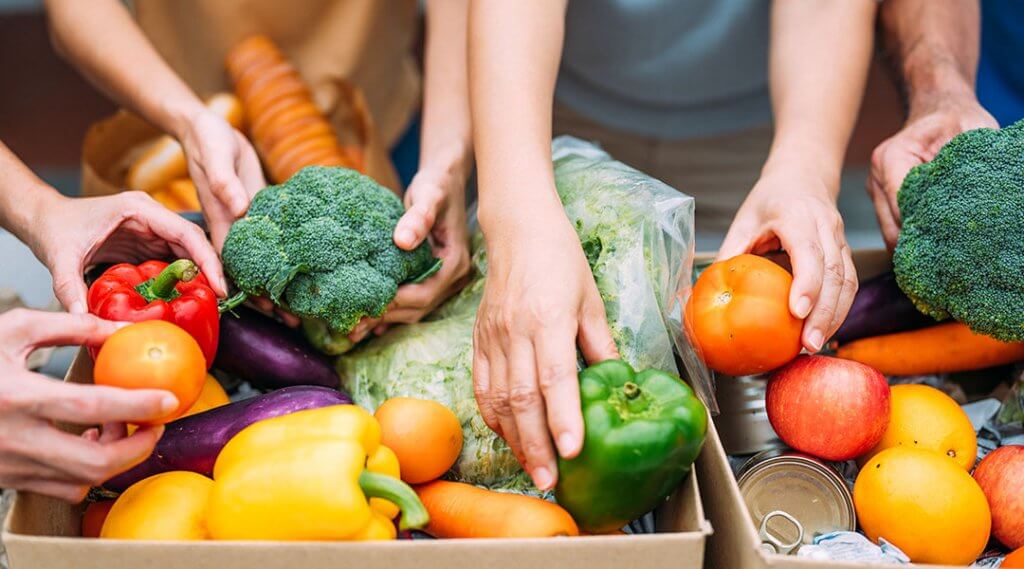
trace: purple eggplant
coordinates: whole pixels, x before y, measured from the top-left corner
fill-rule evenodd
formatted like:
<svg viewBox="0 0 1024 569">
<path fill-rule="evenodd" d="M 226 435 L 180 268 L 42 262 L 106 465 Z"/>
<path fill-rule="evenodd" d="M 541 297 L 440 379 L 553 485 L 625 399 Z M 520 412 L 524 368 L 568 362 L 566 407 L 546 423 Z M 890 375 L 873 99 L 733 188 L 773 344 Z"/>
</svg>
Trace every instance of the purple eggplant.
<svg viewBox="0 0 1024 569">
<path fill-rule="evenodd" d="M 311 346 L 301 334 L 266 316 L 248 308 L 239 307 L 233 310 L 236 314 L 226 313 L 221 317 L 219 345 L 213 367 L 249 382 L 254 388 L 275 389 L 298 385 L 316 385 L 337 389 L 340 384 L 340 379 L 329 359 Z"/>
<path fill-rule="evenodd" d="M 259 421 L 307 409 L 353 403 L 347 395 L 337 390 L 316 386 L 293 386 L 215 408 L 168 423 L 162 436 L 151 455 L 144 461 L 131 469 L 108 480 L 103 486 L 109 490 L 121 491 L 140 480 L 159 473 L 175 470 L 191 471 L 209 476 L 220 451 L 233 436 L 246 427 Z"/>
<path fill-rule="evenodd" d="M 841 344 L 862 338 L 916 329 L 935 324 L 935 320 L 917 310 L 913 303 L 899 288 L 894 273 L 888 272 L 861 283 L 846 319 L 831 339 Z"/>
</svg>

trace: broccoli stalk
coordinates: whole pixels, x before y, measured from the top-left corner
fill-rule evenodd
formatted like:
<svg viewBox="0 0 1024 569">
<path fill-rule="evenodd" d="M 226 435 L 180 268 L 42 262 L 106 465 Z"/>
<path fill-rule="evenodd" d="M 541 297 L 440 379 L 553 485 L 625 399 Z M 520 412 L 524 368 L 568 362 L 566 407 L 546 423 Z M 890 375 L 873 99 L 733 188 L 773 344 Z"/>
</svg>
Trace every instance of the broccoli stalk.
<svg viewBox="0 0 1024 569">
<path fill-rule="evenodd" d="M 903 223 L 893 261 L 898 284 L 922 312 L 940 320 L 951 317 L 966 324 L 974 331 L 1005 341 L 1024 341 L 1024 180 L 1024 120 L 1001 130 L 985 128 L 968 131 L 955 137 L 941 149 L 932 161 L 915 167 L 905 179 L 897 196 Z"/>
<path fill-rule="evenodd" d="M 369 178 L 349 169 L 313 166 L 302 169 L 283 184 L 265 187 L 254 198 L 247 215 L 233 224 L 224 243 L 222 257 L 226 271 L 241 291 L 254 296 L 265 296 L 296 315 L 320 323 L 306 328 L 319 330 L 314 343 L 327 352 L 336 352 L 344 346 L 336 337 L 347 335 L 362 317 L 379 317 L 394 298 L 400 284 L 422 280 L 440 269 L 440 260 L 433 258 L 429 245 L 425 242 L 413 251 L 402 250 L 393 243 L 392 233 L 404 209 L 398 197 Z"/>
</svg>

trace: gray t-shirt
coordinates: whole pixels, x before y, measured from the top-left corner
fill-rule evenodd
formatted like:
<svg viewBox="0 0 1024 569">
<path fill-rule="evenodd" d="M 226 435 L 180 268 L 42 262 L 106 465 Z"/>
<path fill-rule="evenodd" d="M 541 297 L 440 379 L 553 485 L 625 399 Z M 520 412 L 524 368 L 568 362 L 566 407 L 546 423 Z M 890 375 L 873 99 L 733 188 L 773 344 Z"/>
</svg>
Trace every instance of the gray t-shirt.
<svg viewBox="0 0 1024 569">
<path fill-rule="evenodd" d="M 664 139 L 687 139 L 734 132 L 770 123 L 771 113 L 768 85 L 768 52 L 770 13 L 770 0 L 570 0 L 567 15 L 564 51 L 556 91 L 556 99 L 571 109 L 611 128 Z"/>
</svg>

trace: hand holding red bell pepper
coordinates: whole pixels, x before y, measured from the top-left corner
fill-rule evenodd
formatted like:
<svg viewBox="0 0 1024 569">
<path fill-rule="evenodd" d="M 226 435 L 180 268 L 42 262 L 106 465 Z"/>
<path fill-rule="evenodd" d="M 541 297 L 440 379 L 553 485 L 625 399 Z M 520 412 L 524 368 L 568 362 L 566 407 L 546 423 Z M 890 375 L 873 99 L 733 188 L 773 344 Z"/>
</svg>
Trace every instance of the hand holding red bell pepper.
<svg viewBox="0 0 1024 569">
<path fill-rule="evenodd" d="M 219 334 L 219 315 L 218 298 L 196 265 L 191 260 L 182 259 L 169 263 L 151 260 L 137 266 L 126 263 L 117 264 L 106 270 L 88 289 L 89 312 L 108 320 L 134 322 L 153 320 L 164 320 L 178 325 L 190 334 L 201 346 L 208 368 L 212 363 L 216 353 Z M 91 350 L 95 359 L 95 350 Z"/>
</svg>

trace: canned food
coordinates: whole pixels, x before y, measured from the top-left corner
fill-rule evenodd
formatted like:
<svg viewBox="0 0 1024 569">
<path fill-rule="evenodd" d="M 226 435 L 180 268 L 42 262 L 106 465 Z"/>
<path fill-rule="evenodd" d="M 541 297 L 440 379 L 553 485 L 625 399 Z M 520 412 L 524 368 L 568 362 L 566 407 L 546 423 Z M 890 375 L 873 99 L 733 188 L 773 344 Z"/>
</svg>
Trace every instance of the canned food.
<svg viewBox="0 0 1024 569">
<path fill-rule="evenodd" d="M 754 524 L 759 530 L 764 548 L 768 551 L 784 554 L 795 552 L 801 544 L 811 543 L 816 536 L 836 531 L 854 531 L 856 527 L 856 516 L 851 493 L 839 471 L 830 464 L 808 455 L 788 450 L 770 450 L 755 455 L 741 469 L 738 475 L 738 485 Z"/>
<path fill-rule="evenodd" d="M 741 377 L 719 376 L 716 382 L 717 399 L 721 413 L 714 420 L 725 451 L 731 455 L 748 455 L 772 449 L 779 449 L 785 446 L 775 433 L 768 419 L 765 403 L 766 388 L 768 380 L 768 376 L 749 376 Z"/>
</svg>

